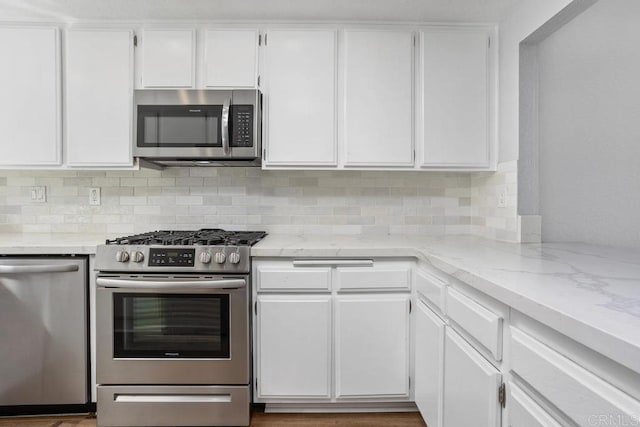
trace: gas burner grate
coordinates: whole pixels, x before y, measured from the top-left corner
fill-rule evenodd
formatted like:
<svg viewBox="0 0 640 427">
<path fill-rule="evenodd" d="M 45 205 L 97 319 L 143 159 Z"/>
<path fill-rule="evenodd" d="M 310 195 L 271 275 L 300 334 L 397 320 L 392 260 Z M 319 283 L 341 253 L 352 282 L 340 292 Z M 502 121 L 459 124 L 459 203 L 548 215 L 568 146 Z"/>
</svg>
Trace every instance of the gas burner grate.
<svg viewBox="0 0 640 427">
<path fill-rule="evenodd" d="M 106 245 L 152 245 L 175 246 L 208 245 L 245 246 L 251 246 L 266 236 L 266 232 L 260 231 L 228 231 L 220 229 L 202 229 L 193 231 L 167 230 L 162 230 L 150 232 L 129 236 L 106 240 Z"/>
</svg>

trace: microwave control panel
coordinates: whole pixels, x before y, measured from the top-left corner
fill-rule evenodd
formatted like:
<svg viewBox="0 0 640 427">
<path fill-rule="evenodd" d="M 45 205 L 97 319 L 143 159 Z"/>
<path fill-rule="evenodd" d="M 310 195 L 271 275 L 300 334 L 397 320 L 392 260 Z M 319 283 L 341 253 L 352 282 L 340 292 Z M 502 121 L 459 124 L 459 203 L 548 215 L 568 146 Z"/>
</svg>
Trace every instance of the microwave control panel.
<svg viewBox="0 0 640 427">
<path fill-rule="evenodd" d="M 230 145 L 233 147 L 253 147 L 253 119 L 254 109 L 253 105 L 232 105 L 230 109 L 231 118 L 230 122 L 231 138 Z"/>
</svg>

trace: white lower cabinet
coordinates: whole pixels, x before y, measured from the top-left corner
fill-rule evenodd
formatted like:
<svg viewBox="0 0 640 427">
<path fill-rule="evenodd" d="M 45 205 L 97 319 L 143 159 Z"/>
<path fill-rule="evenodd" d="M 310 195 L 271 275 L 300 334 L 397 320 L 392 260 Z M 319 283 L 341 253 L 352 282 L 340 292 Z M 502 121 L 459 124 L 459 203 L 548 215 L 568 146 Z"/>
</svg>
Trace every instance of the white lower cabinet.
<svg viewBox="0 0 640 427">
<path fill-rule="evenodd" d="M 409 397 L 409 295 L 339 295 L 336 300 L 335 340 L 336 344 L 336 398 L 362 397 Z"/>
<path fill-rule="evenodd" d="M 443 415 L 444 427 L 460 427 L 464 426 L 485 427 L 499 427 L 501 423 L 501 406 L 498 400 L 498 393 L 502 377 L 501 373 L 457 333 L 450 328 L 447 328 L 445 340 L 444 383 L 444 411 Z"/>
<path fill-rule="evenodd" d="M 415 312 L 415 363 L 414 384 L 415 402 L 422 416 L 429 427 L 442 427 L 443 382 L 444 378 L 444 350 L 445 324 L 443 320 L 422 302 L 418 301 Z"/>
<path fill-rule="evenodd" d="M 259 378 L 257 385 L 257 395 L 262 398 L 274 397 L 297 398 L 330 398 L 331 385 L 331 297 L 327 295 L 262 295 L 258 297 L 257 322 L 257 354 Z"/>
<path fill-rule="evenodd" d="M 411 270 L 411 263 L 398 261 L 346 260 L 323 260 L 258 260 L 254 261 L 253 274 L 256 280 L 253 297 L 257 301 L 254 328 L 255 402 L 281 404 L 344 403 L 348 405 L 369 402 L 409 402 L 411 397 L 409 384 L 410 368 L 410 275 L 403 273 Z M 403 280 L 392 274 L 388 284 L 373 280 L 370 287 L 348 273 L 349 280 L 337 280 L 350 269 L 372 277 L 378 272 L 384 277 L 390 271 L 398 271 Z M 340 291 L 341 282 L 350 291 Z M 347 287 L 349 283 L 358 285 L 354 290 Z"/>
</svg>

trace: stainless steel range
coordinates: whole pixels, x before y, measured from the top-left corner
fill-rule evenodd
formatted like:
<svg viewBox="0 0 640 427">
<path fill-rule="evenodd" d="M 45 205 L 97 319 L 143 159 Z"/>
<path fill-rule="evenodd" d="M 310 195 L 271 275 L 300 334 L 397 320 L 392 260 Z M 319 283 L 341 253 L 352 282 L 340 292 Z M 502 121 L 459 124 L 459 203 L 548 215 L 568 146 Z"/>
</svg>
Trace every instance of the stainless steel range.
<svg viewBox="0 0 640 427">
<path fill-rule="evenodd" d="M 100 426 L 248 426 L 250 417 L 249 297 L 250 293 L 250 247 L 265 236 L 265 232 L 234 232 L 215 229 L 204 229 L 196 231 L 160 231 L 110 240 L 98 247 L 95 261 L 97 293 L 96 302 L 97 332 L 97 422 Z"/>
</svg>

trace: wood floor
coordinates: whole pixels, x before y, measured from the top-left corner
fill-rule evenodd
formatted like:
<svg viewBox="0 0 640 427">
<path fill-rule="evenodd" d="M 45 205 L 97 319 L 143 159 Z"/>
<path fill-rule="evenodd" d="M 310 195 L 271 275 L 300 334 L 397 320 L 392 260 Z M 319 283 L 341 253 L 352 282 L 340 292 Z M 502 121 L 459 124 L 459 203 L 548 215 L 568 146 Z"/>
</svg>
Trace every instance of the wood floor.
<svg viewBox="0 0 640 427">
<path fill-rule="evenodd" d="M 266 414 L 262 412 L 253 412 L 251 422 L 251 427 L 365 427 L 427 427 L 417 412 L 409 413 L 369 413 L 347 414 Z M 60 416 L 0 418 L 0 426 L 5 427 L 9 426 L 24 427 L 96 427 L 96 421 L 94 417 L 83 415 L 78 416 Z"/>
</svg>

